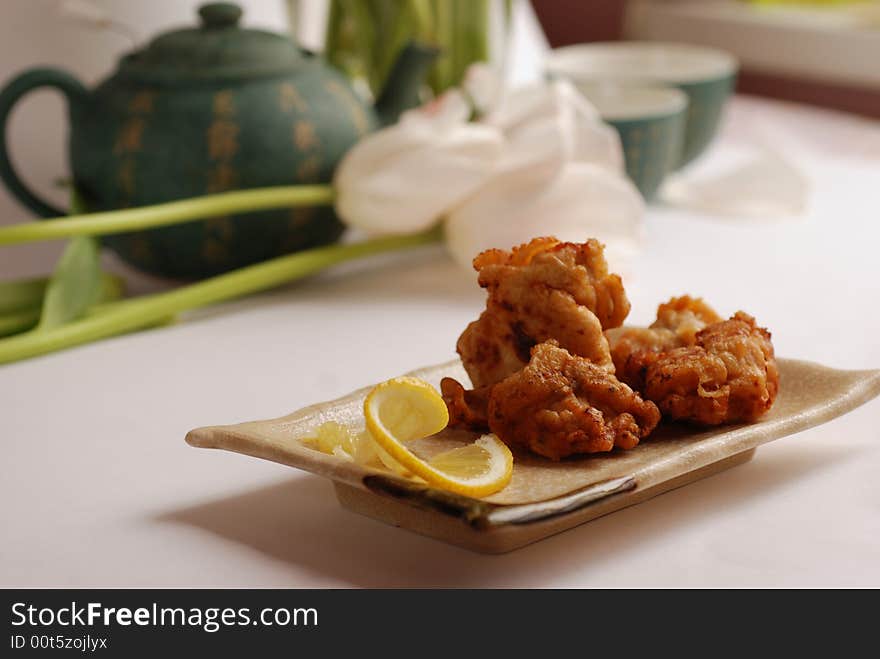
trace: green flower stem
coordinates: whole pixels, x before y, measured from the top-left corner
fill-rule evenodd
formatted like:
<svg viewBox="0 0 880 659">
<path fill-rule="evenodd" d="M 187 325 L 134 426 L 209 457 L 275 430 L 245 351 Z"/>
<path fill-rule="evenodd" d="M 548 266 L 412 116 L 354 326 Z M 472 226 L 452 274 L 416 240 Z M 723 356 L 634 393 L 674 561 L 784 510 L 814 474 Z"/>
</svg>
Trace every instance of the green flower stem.
<svg viewBox="0 0 880 659">
<path fill-rule="evenodd" d="M 40 307 L 30 309 L 26 309 L 0 315 L 0 337 L 17 334 L 31 329 L 37 325 L 40 317 Z"/>
<path fill-rule="evenodd" d="M 249 294 L 302 278 L 336 264 L 375 254 L 436 242 L 440 237 L 439 228 L 418 234 L 374 239 L 352 244 L 321 247 L 277 258 L 215 277 L 171 291 L 119 302 L 118 306 L 105 308 L 101 312 L 40 333 L 30 333 L 0 340 L 0 364 L 17 361 L 151 326 L 164 321 L 178 313 Z"/>
<path fill-rule="evenodd" d="M 286 207 L 324 205 L 333 204 L 334 193 L 332 185 L 326 184 L 270 187 L 222 193 L 149 206 L 79 215 L 16 225 L 0 228 L 0 245 L 6 245 L 87 235 L 102 235 L 129 232 L 200 220 L 204 218 Z"/>
</svg>

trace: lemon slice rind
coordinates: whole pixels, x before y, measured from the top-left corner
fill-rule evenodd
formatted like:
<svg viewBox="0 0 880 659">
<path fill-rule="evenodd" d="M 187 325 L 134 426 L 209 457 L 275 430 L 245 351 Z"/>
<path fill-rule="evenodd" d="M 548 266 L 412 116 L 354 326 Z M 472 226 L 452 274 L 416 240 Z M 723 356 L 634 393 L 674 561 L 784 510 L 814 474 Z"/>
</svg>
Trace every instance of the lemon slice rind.
<svg viewBox="0 0 880 659">
<path fill-rule="evenodd" d="M 461 449 L 453 449 L 428 460 L 423 459 L 405 446 L 406 442 L 430 436 L 445 428 L 448 423 L 448 411 L 441 397 L 431 385 L 417 378 L 405 377 L 388 381 L 379 385 L 370 392 L 363 404 L 367 430 L 379 446 L 397 463 L 429 484 L 461 494 L 477 498 L 490 495 L 502 489 L 509 483 L 512 473 L 513 457 L 508 447 L 494 435 L 483 435 L 472 445 L 481 451 L 452 455 Z M 484 466 L 460 464 L 466 473 L 456 474 L 437 467 L 443 465 L 452 466 L 456 464 L 456 458 L 483 460 Z M 383 418 L 383 412 L 389 411 L 392 419 Z M 403 432 L 395 432 L 395 425 L 402 428 Z"/>
</svg>

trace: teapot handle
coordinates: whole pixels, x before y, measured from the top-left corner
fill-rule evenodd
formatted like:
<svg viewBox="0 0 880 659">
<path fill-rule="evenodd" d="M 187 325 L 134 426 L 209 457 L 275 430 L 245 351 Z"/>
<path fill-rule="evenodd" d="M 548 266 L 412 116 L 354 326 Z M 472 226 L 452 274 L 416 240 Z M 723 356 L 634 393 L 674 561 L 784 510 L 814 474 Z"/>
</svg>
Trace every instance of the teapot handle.
<svg viewBox="0 0 880 659">
<path fill-rule="evenodd" d="M 0 93 L 0 177 L 10 191 L 20 202 L 40 216 L 45 217 L 55 217 L 68 214 L 63 210 L 58 208 L 40 198 L 25 185 L 16 172 L 9 157 L 6 132 L 9 115 L 16 102 L 27 93 L 39 87 L 49 87 L 57 89 L 66 97 L 69 111 L 87 96 L 87 91 L 79 81 L 66 72 L 49 68 L 39 68 L 26 71 L 11 80 Z"/>
</svg>

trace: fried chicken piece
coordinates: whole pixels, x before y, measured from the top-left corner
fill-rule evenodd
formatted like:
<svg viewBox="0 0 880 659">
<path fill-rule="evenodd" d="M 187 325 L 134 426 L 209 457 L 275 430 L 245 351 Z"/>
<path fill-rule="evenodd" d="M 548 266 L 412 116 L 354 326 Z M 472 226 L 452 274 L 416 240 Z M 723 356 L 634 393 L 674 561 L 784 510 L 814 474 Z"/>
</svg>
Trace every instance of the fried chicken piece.
<svg viewBox="0 0 880 659">
<path fill-rule="evenodd" d="M 686 420 L 709 425 L 757 419 L 771 407 L 778 391 L 778 373 L 769 332 L 756 326 L 754 319 L 741 311 L 726 322 L 701 299 L 681 295 L 659 306 L 656 321 L 648 328 L 623 327 L 606 331 L 618 378 L 658 405 L 665 416 L 671 419 Z"/>
<path fill-rule="evenodd" d="M 687 295 L 673 298 L 658 307 L 656 320 L 649 328 L 631 327 L 612 328 L 606 332 L 617 377 L 638 391 L 644 391 L 646 373 L 649 367 L 664 353 L 680 347 L 691 346 L 695 344 L 697 332 L 712 323 L 719 322 L 723 319 L 700 298 L 694 298 Z"/>
<path fill-rule="evenodd" d="M 521 323 L 509 323 L 501 316 L 487 310 L 483 312 L 477 320 L 470 323 L 459 337 L 456 347 L 465 368 L 475 388 L 490 386 L 523 367 L 529 358 L 529 352 L 535 341 L 526 332 Z"/>
<path fill-rule="evenodd" d="M 655 404 L 645 400 L 602 368 L 581 357 L 573 355 L 553 341 L 547 341 L 532 348 L 530 361 L 527 366 L 492 387 L 488 408 L 490 430 L 506 443 L 523 446 L 540 455 L 556 460 L 575 454 L 606 452 L 616 447 L 627 449 L 635 446 L 654 429 L 660 419 L 660 413 Z"/>
<path fill-rule="evenodd" d="M 614 367 L 604 329 L 620 326 L 630 309 L 620 276 L 609 273 L 601 243 L 593 239 L 581 244 L 563 243 L 553 238 L 537 238 L 508 252 L 496 249 L 483 252 L 473 260 L 480 286 L 488 290 L 487 307 L 478 320 L 470 323 L 458 340 L 457 349 L 474 386 L 478 388 L 494 384 L 522 368 L 529 360 L 529 351 L 534 345 L 553 338 L 572 353 L 585 358 L 609 372 L 613 372 Z"/>
<path fill-rule="evenodd" d="M 481 431 L 488 431 L 488 406 L 492 387 L 485 387 L 473 390 L 467 390 L 456 380 L 445 376 L 440 383 L 442 396 L 449 412 L 449 426 Z"/>
<path fill-rule="evenodd" d="M 684 420 L 708 425 L 755 420 L 770 409 L 778 393 L 779 375 L 770 334 L 766 329 L 757 326 L 753 317 L 741 311 L 728 320 L 712 323 L 695 334 L 694 345 L 677 348 L 659 355 L 646 369 L 644 396 L 657 404 L 664 416 L 674 420 Z"/>
<path fill-rule="evenodd" d="M 479 272 L 479 285 L 490 290 L 490 295 L 509 275 L 524 274 L 525 280 L 518 283 L 535 283 L 567 292 L 581 305 L 590 309 L 598 318 L 605 329 L 620 326 L 631 309 L 619 275 L 609 273 L 604 254 L 604 246 L 594 238 L 582 243 L 561 242 L 554 237 L 541 237 L 514 248 L 509 253 L 503 250 L 495 249 L 484 251 L 474 259 L 474 268 Z"/>
<path fill-rule="evenodd" d="M 709 324 L 722 321 L 721 316 L 700 298 L 695 298 L 686 295 L 672 298 L 668 302 L 658 305 L 657 318 L 650 328 L 658 330 L 664 329 L 672 332 L 683 345 L 693 345 L 696 333 Z"/>
</svg>

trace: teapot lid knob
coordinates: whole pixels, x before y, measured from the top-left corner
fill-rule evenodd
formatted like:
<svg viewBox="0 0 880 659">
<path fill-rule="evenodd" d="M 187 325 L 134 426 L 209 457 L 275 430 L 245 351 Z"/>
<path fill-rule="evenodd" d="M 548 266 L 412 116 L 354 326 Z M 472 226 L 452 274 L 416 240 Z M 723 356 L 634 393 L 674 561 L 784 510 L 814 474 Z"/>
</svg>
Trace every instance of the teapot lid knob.
<svg viewBox="0 0 880 659">
<path fill-rule="evenodd" d="M 223 2 L 216 2 L 202 5 L 198 9 L 204 28 L 224 28 L 237 26 L 243 12 L 239 6 L 233 3 Z"/>
</svg>

